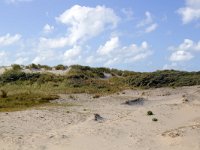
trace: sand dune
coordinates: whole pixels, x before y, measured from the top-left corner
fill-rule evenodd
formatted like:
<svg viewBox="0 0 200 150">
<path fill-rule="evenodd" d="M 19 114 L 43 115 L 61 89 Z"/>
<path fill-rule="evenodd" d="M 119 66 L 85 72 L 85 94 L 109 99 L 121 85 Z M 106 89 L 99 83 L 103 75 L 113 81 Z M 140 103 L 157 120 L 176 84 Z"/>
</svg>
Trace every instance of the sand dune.
<svg viewBox="0 0 200 150">
<path fill-rule="evenodd" d="M 0 149 L 3 150 L 73 150 L 144 150 L 153 150 L 157 149 L 168 150 L 200 150 L 200 89 L 197 85 L 193 87 L 185 87 L 173 89 L 169 88 L 154 89 L 148 90 L 129 90 L 124 93 L 116 94 L 96 99 L 92 99 L 92 95 L 82 94 L 75 94 L 76 100 L 70 99 L 68 95 L 62 95 L 62 99 L 56 102 L 63 103 L 69 102 L 76 105 L 72 107 L 54 107 L 40 108 L 17 112 L 0 113 Z M 143 103 L 130 105 L 125 105 L 124 102 L 140 97 L 144 99 Z M 100 121 L 94 121 L 94 114 L 96 113 L 100 114 L 104 119 Z M 152 116 L 148 116 L 146 112 L 150 110 L 155 114 Z M 152 121 L 152 118 L 158 118 L 157 122 Z"/>
</svg>

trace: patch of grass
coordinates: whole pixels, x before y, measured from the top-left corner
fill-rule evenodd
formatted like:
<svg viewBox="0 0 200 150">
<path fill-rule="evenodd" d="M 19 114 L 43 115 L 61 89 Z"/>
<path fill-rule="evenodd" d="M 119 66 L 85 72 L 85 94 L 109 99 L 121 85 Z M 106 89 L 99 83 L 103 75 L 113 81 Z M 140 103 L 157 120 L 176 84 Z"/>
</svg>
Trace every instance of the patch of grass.
<svg viewBox="0 0 200 150">
<path fill-rule="evenodd" d="M 55 95 L 50 95 L 39 93 L 15 93 L 17 94 L 9 95 L 4 98 L 0 98 L 0 112 L 7 111 L 23 110 L 24 109 L 37 106 L 41 106 L 41 105 L 50 103 L 51 100 L 54 100 L 59 98 L 59 96 Z"/>
</svg>

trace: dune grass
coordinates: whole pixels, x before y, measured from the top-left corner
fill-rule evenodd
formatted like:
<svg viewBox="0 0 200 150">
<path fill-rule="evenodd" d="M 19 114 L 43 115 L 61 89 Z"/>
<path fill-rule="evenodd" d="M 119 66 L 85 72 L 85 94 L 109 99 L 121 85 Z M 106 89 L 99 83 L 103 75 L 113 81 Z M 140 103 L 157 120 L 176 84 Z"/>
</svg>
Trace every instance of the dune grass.
<svg viewBox="0 0 200 150">
<path fill-rule="evenodd" d="M 8 97 L 1 97 L 0 100 L 0 112 L 7 111 L 13 111 L 26 109 L 31 107 L 40 106 L 46 104 L 50 104 L 50 101 L 53 100 L 57 99 L 60 97 L 56 95 L 50 95 L 39 93 L 35 93 L 29 92 L 31 93 L 25 92 L 23 93 L 17 93 L 9 95 L 6 96 Z"/>
<path fill-rule="evenodd" d="M 101 96 L 119 92 L 126 89 L 147 88 L 172 87 L 185 86 L 200 85 L 200 72 L 188 72 L 171 70 L 167 70 L 144 73 L 129 71 L 123 71 L 115 69 L 103 68 L 94 68 L 87 66 L 80 66 L 78 65 L 70 66 L 68 73 L 60 75 L 49 73 L 27 73 L 23 71 L 22 67 L 15 65 L 13 69 L 5 71 L 0 77 L 0 90 L 3 90 L 4 92 L 1 91 L 2 96 L 0 96 L 0 111 L 12 109 L 16 109 L 27 108 L 44 104 L 48 104 L 50 100 L 56 99 L 59 94 L 86 93 Z M 41 69 L 42 65 L 37 65 L 37 66 L 33 64 L 31 68 Z M 110 74 L 112 78 L 105 78 L 104 75 L 105 73 Z M 59 65 L 60 69 L 65 69 L 69 67 Z M 43 66 L 46 68 L 51 68 L 47 66 Z"/>
</svg>

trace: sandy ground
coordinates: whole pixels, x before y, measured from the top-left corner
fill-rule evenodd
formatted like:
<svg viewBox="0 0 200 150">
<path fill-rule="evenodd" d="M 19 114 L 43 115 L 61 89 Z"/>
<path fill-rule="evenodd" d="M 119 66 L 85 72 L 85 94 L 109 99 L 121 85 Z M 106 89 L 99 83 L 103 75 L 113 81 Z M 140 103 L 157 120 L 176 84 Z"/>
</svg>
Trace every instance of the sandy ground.
<svg viewBox="0 0 200 150">
<path fill-rule="evenodd" d="M 76 106 L 68 107 L 54 107 L 40 108 L 17 112 L 0 113 L 0 149 L 3 150 L 134 150 L 200 150 L 200 87 L 196 86 L 192 87 L 185 87 L 173 89 L 166 88 L 147 90 L 131 90 L 108 96 L 95 99 L 91 95 L 83 94 L 73 95 L 74 99 L 70 99 L 69 95 L 62 95 L 62 99 L 55 101 L 59 103 L 72 103 Z M 121 104 L 128 100 L 132 100 L 139 97 L 143 97 L 145 99 L 143 102 L 130 105 Z M 104 119 L 100 121 L 94 121 L 94 113 L 100 114 Z M 154 115 L 150 116 L 146 115 L 148 110 L 153 111 Z M 157 122 L 152 121 L 152 118 L 158 118 Z"/>
</svg>

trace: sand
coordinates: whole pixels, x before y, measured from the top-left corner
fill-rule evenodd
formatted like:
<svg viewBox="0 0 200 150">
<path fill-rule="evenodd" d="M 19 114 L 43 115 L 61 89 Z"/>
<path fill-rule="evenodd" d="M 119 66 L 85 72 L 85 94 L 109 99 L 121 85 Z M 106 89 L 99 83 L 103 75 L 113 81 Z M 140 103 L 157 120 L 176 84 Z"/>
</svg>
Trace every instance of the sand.
<svg viewBox="0 0 200 150">
<path fill-rule="evenodd" d="M 76 99 L 70 99 L 69 95 L 62 95 L 62 99 L 54 101 L 58 103 L 72 103 L 75 105 L 70 107 L 65 106 L 61 107 L 47 107 L 35 108 L 23 111 L 5 113 L 7 112 L 0 113 L 0 149 L 3 150 L 134 150 L 200 150 L 200 89 L 197 85 L 192 87 L 183 87 L 174 89 L 170 88 L 165 88 L 146 90 L 130 90 L 107 96 L 94 99 L 92 95 L 82 94 L 73 95 Z M 142 98 L 145 100 L 136 104 L 128 105 L 124 104 L 125 101 L 137 99 L 135 98 Z M 100 114 L 103 119 L 99 121 L 94 121 L 94 113 Z M 146 112 L 150 110 L 155 114 L 152 116 L 148 116 Z M 152 118 L 158 118 L 157 122 L 152 121 Z"/>
</svg>

